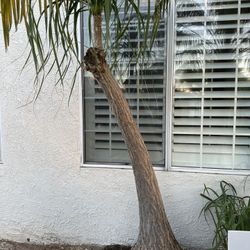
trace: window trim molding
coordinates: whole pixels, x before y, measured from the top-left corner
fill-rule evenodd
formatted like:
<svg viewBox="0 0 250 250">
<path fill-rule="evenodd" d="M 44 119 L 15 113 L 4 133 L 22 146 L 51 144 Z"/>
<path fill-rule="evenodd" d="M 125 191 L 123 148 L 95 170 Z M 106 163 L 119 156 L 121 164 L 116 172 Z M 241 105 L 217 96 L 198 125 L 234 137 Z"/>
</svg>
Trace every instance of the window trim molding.
<svg viewBox="0 0 250 250">
<path fill-rule="evenodd" d="M 79 166 L 82 168 L 88 168 L 105 169 L 119 169 L 132 170 L 132 165 L 128 164 L 129 165 L 119 164 L 115 164 L 109 163 L 111 164 L 105 163 L 104 164 L 98 163 L 84 163 L 84 162 Z M 154 167 L 154 170 L 159 171 L 166 171 L 164 166 L 162 167 L 156 167 L 158 166 Z"/>
<path fill-rule="evenodd" d="M 226 169 L 206 168 L 202 168 L 196 167 L 198 168 L 182 167 L 175 167 L 171 166 L 169 169 L 169 172 L 179 172 L 194 173 L 209 174 L 232 175 L 245 176 L 249 176 L 250 174 L 250 170 L 246 170 Z"/>
<path fill-rule="evenodd" d="M 85 163 L 84 158 L 85 160 L 85 154 L 84 131 L 84 104 L 83 95 L 84 73 L 85 71 L 84 70 L 80 70 L 78 74 L 79 74 L 79 105 L 80 125 L 80 164 L 81 168 Z M 82 63 L 84 55 L 85 51 L 84 46 L 83 40 L 84 42 L 84 29 L 83 31 L 84 25 L 84 14 L 82 13 L 81 12 L 78 26 L 79 28 L 78 36 L 80 37 L 80 50 L 79 59 Z"/>
<path fill-rule="evenodd" d="M 166 38 L 166 55 L 167 65 L 165 81 L 166 94 L 165 97 L 165 108 L 166 112 L 165 119 L 165 170 L 167 171 L 171 169 L 172 165 L 172 134 L 173 104 L 173 100 L 174 68 L 174 62 L 175 40 L 175 5 L 174 0 L 170 0 L 168 4 L 167 18 L 167 22 L 166 29 L 167 27 Z"/>
<path fill-rule="evenodd" d="M 210 168 L 212 169 L 206 168 L 201 169 L 203 168 L 174 167 L 172 167 L 172 166 L 167 169 L 163 167 L 154 167 L 154 170 L 158 172 L 181 173 L 191 173 L 215 175 L 215 174 L 220 175 L 230 175 L 245 176 L 249 176 L 250 174 L 250 170 L 232 170 L 220 169 Z M 107 169 L 126 170 L 133 170 L 131 165 L 127 165 L 107 164 L 84 163 L 80 165 L 81 170 L 82 169 Z"/>
</svg>

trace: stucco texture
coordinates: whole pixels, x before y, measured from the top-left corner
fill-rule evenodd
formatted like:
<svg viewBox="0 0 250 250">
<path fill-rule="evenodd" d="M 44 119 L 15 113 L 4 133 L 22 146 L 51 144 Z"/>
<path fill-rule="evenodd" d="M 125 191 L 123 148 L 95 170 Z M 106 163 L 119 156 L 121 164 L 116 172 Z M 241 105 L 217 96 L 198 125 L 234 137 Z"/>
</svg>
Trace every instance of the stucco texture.
<svg viewBox="0 0 250 250">
<path fill-rule="evenodd" d="M 87 243 L 108 244 L 112 243 L 133 244 L 136 240 L 138 228 L 138 207 L 132 170 L 86 168 L 80 168 L 81 142 L 79 99 L 78 85 L 76 86 L 69 107 L 67 103 L 70 83 L 63 88 L 54 88 L 55 79 L 53 75 L 48 78 L 41 94 L 35 103 L 28 104 L 34 92 L 33 80 L 34 74 L 32 63 L 20 74 L 27 52 L 27 43 L 24 37 L 23 29 L 12 35 L 11 47 L 6 54 L 2 39 L 0 39 L 0 94 L 2 145 L 3 164 L 0 164 L 0 238 L 24 242 L 29 238 L 32 242 L 41 243 L 65 243 L 78 244 Z M 242 190 L 244 176 L 225 176 L 221 175 L 158 171 L 157 175 L 170 222 L 177 238 L 183 245 L 200 249 L 211 247 L 213 231 L 199 215 L 203 202 L 199 194 L 202 190 L 204 182 L 210 186 L 216 186 L 221 179 L 230 181 Z"/>
</svg>

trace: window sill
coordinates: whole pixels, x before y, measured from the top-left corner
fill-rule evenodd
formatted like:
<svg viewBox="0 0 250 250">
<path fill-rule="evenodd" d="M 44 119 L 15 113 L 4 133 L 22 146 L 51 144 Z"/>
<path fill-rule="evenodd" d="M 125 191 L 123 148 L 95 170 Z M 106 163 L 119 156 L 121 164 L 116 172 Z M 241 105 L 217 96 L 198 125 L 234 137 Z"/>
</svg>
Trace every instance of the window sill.
<svg viewBox="0 0 250 250">
<path fill-rule="evenodd" d="M 88 168 L 105 169 L 117 169 L 128 170 L 132 170 L 132 166 L 131 165 L 115 164 L 99 164 L 83 163 L 85 164 L 81 164 L 81 168 Z M 154 167 L 154 170 L 159 171 L 164 171 L 167 170 L 163 167 Z"/>
<path fill-rule="evenodd" d="M 249 176 L 250 174 L 250 170 L 240 170 L 234 169 L 236 170 L 224 169 L 216 169 L 210 168 L 212 169 L 204 168 L 206 169 L 198 168 L 178 167 L 171 167 L 167 169 L 169 170 L 167 171 L 174 172 L 182 172 L 193 173 L 210 174 L 227 175 L 234 175 Z"/>
<path fill-rule="evenodd" d="M 239 170 L 219 169 L 206 169 L 198 168 L 178 167 L 171 167 L 167 168 L 161 167 L 154 167 L 154 170 L 157 171 L 176 172 L 196 173 L 205 174 L 211 174 L 230 175 L 237 175 L 246 176 L 250 175 L 250 170 Z M 128 170 L 132 170 L 132 166 L 131 165 L 113 164 L 99 164 L 85 163 L 80 166 L 83 170 L 84 168 L 103 169 L 111 169 Z"/>
</svg>

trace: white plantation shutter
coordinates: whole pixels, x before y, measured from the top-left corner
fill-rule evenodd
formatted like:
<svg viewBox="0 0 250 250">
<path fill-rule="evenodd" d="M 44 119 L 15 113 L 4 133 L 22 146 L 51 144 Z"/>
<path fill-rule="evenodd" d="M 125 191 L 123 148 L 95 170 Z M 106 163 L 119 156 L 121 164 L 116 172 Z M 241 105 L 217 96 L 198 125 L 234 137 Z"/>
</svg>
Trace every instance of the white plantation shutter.
<svg viewBox="0 0 250 250">
<path fill-rule="evenodd" d="M 250 66 L 249 62 L 250 44 L 250 0 L 244 0 L 237 1 L 231 0 L 211 0 L 203 1 L 177 0 L 176 7 L 175 58 L 175 65 L 173 97 L 172 162 L 173 166 L 240 169 L 250 169 Z"/>
<path fill-rule="evenodd" d="M 133 115 L 139 127 L 151 156 L 153 163 L 157 165 L 164 165 L 164 143 L 165 132 L 164 128 L 165 114 L 164 102 L 165 90 L 165 78 L 166 60 L 165 53 L 166 27 L 164 18 L 160 23 L 154 47 L 149 60 L 146 60 L 143 68 L 130 58 L 132 51 L 139 49 L 140 45 L 143 41 L 143 38 L 138 36 L 138 26 L 136 21 L 132 21 L 127 32 L 127 39 L 129 39 L 129 46 L 126 40 L 123 47 L 118 50 L 122 57 L 121 68 L 125 68 L 129 64 L 128 70 L 125 71 L 120 80 Z M 100 163 L 114 163 L 129 164 L 130 162 L 126 148 L 115 118 L 113 116 L 105 96 L 98 84 L 89 77 L 85 77 L 85 81 L 83 89 L 84 97 L 84 109 L 85 117 L 84 121 L 85 149 L 85 161 L 91 163 L 91 162 Z"/>
</svg>

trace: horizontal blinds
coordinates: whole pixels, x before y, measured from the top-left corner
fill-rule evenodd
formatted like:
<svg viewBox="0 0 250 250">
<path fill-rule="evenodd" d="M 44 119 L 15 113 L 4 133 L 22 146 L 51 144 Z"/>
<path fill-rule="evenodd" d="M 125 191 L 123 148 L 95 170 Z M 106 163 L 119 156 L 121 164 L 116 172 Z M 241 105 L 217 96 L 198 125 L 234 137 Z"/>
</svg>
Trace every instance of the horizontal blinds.
<svg viewBox="0 0 250 250">
<path fill-rule="evenodd" d="M 244 169 L 250 169 L 249 159 L 250 155 L 250 71 L 249 67 L 250 23 L 250 0 L 237 1 L 231 0 L 201 0 L 195 1 L 177 0 L 176 7 L 176 33 L 175 44 L 173 104 L 173 129 L 172 152 L 172 166 L 215 168 Z"/>
<path fill-rule="evenodd" d="M 142 134 L 150 154 L 152 160 L 155 165 L 163 165 L 164 161 L 164 119 L 165 114 L 164 109 L 164 96 L 165 90 L 164 83 L 166 63 L 165 58 L 165 19 L 162 19 L 160 23 L 154 46 L 149 58 L 145 60 L 144 65 L 140 64 L 135 60 L 131 60 L 131 55 L 137 51 L 144 39 L 138 35 L 138 27 L 137 22 L 132 20 L 130 24 L 124 40 L 117 51 L 121 59 L 118 65 L 118 69 L 112 72 L 120 83 L 128 102 L 133 116 Z M 85 118 L 85 149 L 86 161 L 90 162 L 109 163 L 116 163 L 129 164 L 130 162 L 126 147 L 115 118 L 112 114 L 109 105 L 103 92 L 98 83 L 87 77 L 86 77 L 84 86 Z M 111 56 L 109 53 L 106 58 L 112 62 Z M 111 26 L 111 38 L 113 33 Z M 153 25 L 150 25 L 150 31 Z"/>
</svg>

